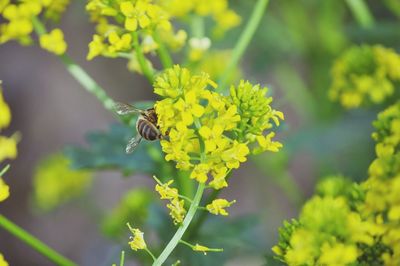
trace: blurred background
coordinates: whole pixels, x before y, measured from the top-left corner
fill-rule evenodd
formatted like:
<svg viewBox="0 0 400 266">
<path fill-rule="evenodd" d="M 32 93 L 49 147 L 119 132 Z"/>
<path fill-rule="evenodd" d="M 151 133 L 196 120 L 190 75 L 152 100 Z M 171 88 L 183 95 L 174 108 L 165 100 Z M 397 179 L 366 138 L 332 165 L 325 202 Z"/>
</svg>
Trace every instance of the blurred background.
<svg viewBox="0 0 400 266">
<path fill-rule="evenodd" d="M 225 232 L 236 250 L 226 258 L 219 254 L 208 254 L 219 257 L 219 262 L 197 265 L 262 265 L 266 263 L 265 257 L 277 240 L 277 230 L 282 221 L 296 216 L 304 200 L 313 193 L 314 185 L 318 179 L 331 174 L 343 174 L 355 180 L 365 180 L 367 169 L 374 155 L 371 137 L 372 123 L 381 107 L 344 111 L 339 105 L 328 100 L 327 93 L 331 83 L 330 69 L 335 59 L 352 44 L 381 44 L 398 50 L 400 46 L 399 16 L 400 1 L 366 1 L 376 22 L 371 26 L 360 25 L 344 1 L 330 0 L 272 0 L 257 32 L 249 47 L 241 65 L 244 77 L 252 82 L 268 86 L 270 94 L 274 97 L 273 108 L 284 111 L 286 120 L 277 135 L 285 147 L 277 154 L 268 153 L 252 158 L 234 173 L 229 186 L 223 193 L 227 199 L 236 199 L 237 203 L 230 208 L 232 227 L 240 225 L 241 231 Z M 141 265 L 127 246 L 128 233 L 125 229 L 125 237 L 117 241 L 104 232 L 104 220 L 121 201 L 126 192 L 143 187 L 153 188 L 154 182 L 149 175 L 133 170 L 124 172 L 108 169 L 97 171 L 87 193 L 54 209 L 43 211 L 33 202 L 33 177 L 38 163 L 50 154 L 66 151 L 69 155 L 81 152 L 78 147 L 90 147 L 85 136 L 90 132 L 109 132 L 111 124 L 118 124 L 116 118 L 107 111 L 70 76 L 57 58 L 35 46 L 23 47 L 14 43 L 0 45 L 0 80 L 3 80 L 4 97 L 11 107 L 13 116 L 12 125 L 5 133 L 21 132 L 22 138 L 18 148 L 19 154 L 7 176 L 11 192 L 10 198 L 0 205 L 0 212 L 64 255 L 82 265 L 109 265 L 118 261 L 121 248 L 129 254 L 126 265 Z M 60 22 L 69 46 L 68 53 L 104 88 L 113 99 L 123 102 L 151 101 L 156 99 L 148 82 L 141 76 L 127 71 L 126 60 L 99 58 L 89 62 L 85 59 L 94 30 L 85 11 L 85 1 L 73 1 Z M 0 250 L 11 265 L 52 265 L 49 261 L 0 228 Z M 242 26 L 229 32 L 216 47 L 230 49 L 251 11 L 253 1 L 230 1 L 231 7 L 243 17 Z M 171 224 L 169 217 L 159 215 L 152 219 L 156 225 Z M 204 236 L 211 233 L 206 223 L 203 230 Z M 203 254 L 195 254 L 197 261 L 203 261 Z M 216 219 L 215 223 L 223 227 L 223 220 Z"/>
</svg>

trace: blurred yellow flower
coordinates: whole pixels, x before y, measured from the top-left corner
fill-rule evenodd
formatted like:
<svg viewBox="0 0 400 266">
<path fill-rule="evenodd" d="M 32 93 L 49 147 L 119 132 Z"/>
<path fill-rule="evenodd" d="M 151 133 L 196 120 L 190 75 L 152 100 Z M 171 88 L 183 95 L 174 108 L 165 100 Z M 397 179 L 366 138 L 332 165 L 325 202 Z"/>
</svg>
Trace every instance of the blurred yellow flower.
<svg viewBox="0 0 400 266">
<path fill-rule="evenodd" d="M 6 159 L 15 159 L 17 156 L 17 145 L 18 139 L 15 135 L 11 137 L 7 137 L 3 136 L 0 135 L 0 162 Z"/>
<path fill-rule="evenodd" d="M 64 39 L 64 35 L 62 31 L 59 29 L 55 29 L 50 32 L 46 34 L 41 35 L 40 38 L 40 46 L 44 49 L 57 55 L 61 55 L 64 54 L 67 48 L 67 45 Z"/>
<path fill-rule="evenodd" d="M 87 190 L 92 180 L 92 173 L 84 170 L 74 170 L 70 168 L 70 162 L 63 154 L 53 154 L 40 162 L 37 166 L 35 170 L 33 183 L 34 187 L 34 198 L 36 203 L 39 208 L 45 211 L 48 211 L 80 195 Z"/>
<path fill-rule="evenodd" d="M 3 255 L 3 254 L 0 253 L 0 266 L 9 266 L 8 262 L 6 261 Z"/>
<path fill-rule="evenodd" d="M 228 212 L 224 209 L 230 206 L 237 201 L 234 200 L 230 202 L 225 199 L 218 199 L 214 200 L 209 204 L 206 207 L 206 209 L 212 214 L 216 215 L 220 215 L 227 216 L 228 214 Z"/>
<path fill-rule="evenodd" d="M 5 101 L 2 92 L 1 87 L 0 88 L 0 130 L 9 126 L 11 119 L 11 113 L 10 109 L 8 105 Z M 0 84 L 1 86 L 1 81 L 0 80 Z"/>
<path fill-rule="evenodd" d="M 5 183 L 1 177 L 0 178 L 0 202 L 3 201 L 8 198 L 10 193 L 9 190 L 9 186 Z M 1 258 L 0 260 L 0 266 L 1 264 Z"/>
</svg>

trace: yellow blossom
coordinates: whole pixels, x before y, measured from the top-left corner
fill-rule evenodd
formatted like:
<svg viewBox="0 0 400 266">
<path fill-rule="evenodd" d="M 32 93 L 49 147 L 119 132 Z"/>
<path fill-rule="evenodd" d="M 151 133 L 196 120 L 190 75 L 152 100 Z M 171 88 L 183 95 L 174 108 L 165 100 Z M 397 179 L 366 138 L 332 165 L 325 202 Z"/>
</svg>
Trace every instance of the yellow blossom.
<svg viewBox="0 0 400 266">
<path fill-rule="evenodd" d="M 103 39 L 101 36 L 97 35 L 93 35 L 93 39 L 89 44 L 89 51 L 87 56 L 87 60 L 91 60 L 95 57 L 102 54 L 105 49 L 106 49 L 106 45 L 103 43 Z"/>
<path fill-rule="evenodd" d="M 322 265 L 331 266 L 343 265 L 347 265 L 356 261 L 358 254 L 357 247 L 354 245 L 347 245 L 339 243 L 332 245 L 332 246 L 326 243 L 321 247 L 321 255 L 319 259 L 318 264 Z"/>
<path fill-rule="evenodd" d="M 3 255 L 3 254 L 0 253 L 0 266 L 9 266 L 8 262 L 6 261 Z"/>
<path fill-rule="evenodd" d="M 279 142 L 270 140 L 276 135 L 274 134 L 276 133 L 272 132 L 265 136 L 263 136 L 261 135 L 256 137 L 257 140 L 259 145 L 259 148 L 254 150 L 255 155 L 256 154 L 261 152 L 266 151 L 278 152 L 281 147 L 282 149 L 282 144 Z"/>
<path fill-rule="evenodd" d="M 9 126 L 11 119 L 11 113 L 10 109 L 8 105 L 4 100 L 2 92 L 0 87 L 0 130 Z M 1 86 L 1 82 L 0 80 L 0 84 Z"/>
<path fill-rule="evenodd" d="M 170 185 L 175 181 L 171 180 L 166 183 L 159 185 L 161 184 L 156 184 L 155 190 L 160 194 L 160 198 L 163 199 L 173 199 L 178 198 L 179 194 L 178 195 L 178 190 L 175 188 L 171 188 Z"/>
<path fill-rule="evenodd" d="M 229 202 L 225 199 L 217 199 L 215 200 L 206 206 L 206 209 L 211 213 L 216 215 L 220 215 L 227 216 L 228 214 L 228 212 L 224 209 L 230 206 L 237 201 L 234 201 L 236 200 Z"/>
<path fill-rule="evenodd" d="M 6 159 L 15 159 L 17 156 L 17 143 L 18 141 L 17 137 L 10 137 L 10 138 L 3 136 L 0 135 L 0 162 Z"/>
<path fill-rule="evenodd" d="M 120 36 L 114 31 L 110 33 L 108 37 L 108 40 L 110 44 L 108 48 L 109 52 L 112 53 L 113 53 L 130 49 L 131 47 L 132 38 L 131 34 L 127 33 Z"/>
<path fill-rule="evenodd" d="M 147 14 L 146 14 L 148 6 L 148 5 L 145 1 L 141 0 L 138 0 L 135 5 L 131 2 L 129 1 L 125 1 L 120 4 L 120 9 L 123 15 L 126 17 L 125 22 L 125 28 L 128 30 L 132 31 L 136 31 L 138 27 L 139 24 L 142 29 L 146 27 L 150 24 L 150 20 Z"/>
<path fill-rule="evenodd" d="M 50 32 L 51 33 L 41 35 L 40 38 L 40 46 L 44 49 L 49 51 L 57 55 L 61 55 L 64 54 L 67 48 L 67 45 L 64 39 L 64 35 L 62 31 L 59 29 L 55 29 Z"/>
<path fill-rule="evenodd" d="M 177 198 L 176 198 L 172 200 L 170 204 L 167 204 L 167 208 L 170 209 L 170 215 L 173 219 L 174 225 L 182 223 L 184 218 L 186 214 L 186 211 L 184 207 L 184 200 L 180 200 Z"/>
<path fill-rule="evenodd" d="M 0 202 L 3 201 L 8 198 L 10 193 L 9 192 L 9 186 L 5 183 L 1 177 L 0 178 Z M 1 259 L 0 261 L 1 262 Z M 1 266 L 1 263 L 0 264 Z"/>
<path fill-rule="evenodd" d="M 140 230 L 136 228 L 132 228 L 128 222 L 127 225 L 129 228 L 129 229 L 133 235 L 133 236 L 130 237 L 130 241 L 127 243 L 130 245 L 131 249 L 135 251 L 145 249 L 147 248 L 147 246 L 144 240 L 144 234 Z"/>
</svg>

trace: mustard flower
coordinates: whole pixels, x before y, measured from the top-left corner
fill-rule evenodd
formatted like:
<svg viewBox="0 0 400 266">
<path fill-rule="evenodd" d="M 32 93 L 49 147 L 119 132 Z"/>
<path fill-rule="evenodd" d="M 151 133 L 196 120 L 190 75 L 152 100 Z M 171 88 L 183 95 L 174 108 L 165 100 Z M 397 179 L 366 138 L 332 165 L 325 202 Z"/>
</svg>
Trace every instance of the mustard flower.
<svg viewBox="0 0 400 266">
<path fill-rule="evenodd" d="M 394 50 L 377 45 L 373 46 L 364 45 L 352 47 L 336 60 L 332 68 L 332 84 L 329 90 L 329 97 L 334 101 L 339 101 L 346 109 L 355 108 L 364 105 L 377 104 L 381 103 L 394 93 L 394 83 L 400 81 L 400 75 L 398 69 L 400 66 L 400 56 Z"/>
<path fill-rule="evenodd" d="M 1 89 L 0 90 L 0 130 L 9 126 L 11 119 L 11 112 L 9 107 L 7 103 L 5 102 Z M 0 80 L 0 84 L 1 86 L 1 82 Z"/>
<path fill-rule="evenodd" d="M 226 177 L 230 170 L 238 168 L 240 164 L 246 161 L 250 151 L 248 146 L 249 140 L 245 137 L 248 133 L 248 124 L 252 125 L 251 119 L 246 119 L 241 115 L 243 108 L 247 108 L 251 102 L 247 99 L 235 100 L 230 96 L 224 96 L 212 90 L 217 86 L 205 72 L 198 75 L 192 75 L 188 69 L 176 66 L 166 70 L 157 77 L 154 86 L 154 92 L 164 98 L 154 104 L 158 118 L 158 124 L 163 134 L 168 134 L 168 138 L 161 140 L 162 149 L 166 154 L 164 158 L 168 161 L 172 160 L 176 162 L 176 167 L 185 170 L 190 170 L 190 177 L 201 183 L 209 182 L 214 189 L 220 189 L 227 186 Z M 273 99 L 263 97 L 264 99 L 257 99 L 262 103 L 267 102 L 262 106 L 268 110 L 260 110 L 254 122 L 258 129 L 257 133 L 261 137 L 265 130 L 273 127 L 269 120 L 279 123 L 278 119 L 282 117 L 281 113 L 270 108 L 269 104 Z M 270 142 L 268 147 L 262 143 L 266 148 L 262 151 L 269 150 L 277 150 L 281 145 L 270 140 L 274 136 L 270 133 L 266 137 Z M 246 83 L 251 89 L 259 87 Z M 231 89 L 236 93 L 236 88 Z M 242 93 L 241 89 L 237 90 Z"/>
<path fill-rule="evenodd" d="M 132 38 L 131 34 L 127 33 L 120 36 L 114 31 L 112 31 L 108 36 L 108 40 L 110 44 L 108 48 L 109 52 L 112 53 L 118 52 L 121 51 L 129 50 L 131 47 Z"/>
<path fill-rule="evenodd" d="M 215 215 L 220 215 L 227 216 L 228 214 L 228 212 L 224 209 L 231 206 L 231 205 L 237 201 L 234 200 L 230 202 L 225 199 L 217 199 L 215 200 L 214 200 L 209 204 L 206 207 L 206 209 L 211 213 Z"/>
<path fill-rule="evenodd" d="M 1 136 L 0 134 L 0 162 L 6 159 L 15 159 L 17 156 L 17 146 L 18 140 L 17 135 L 11 136 L 13 137 L 9 137 Z"/>
<path fill-rule="evenodd" d="M 73 198 L 78 196 L 85 192 L 92 180 L 92 175 L 90 172 L 83 170 L 74 170 L 70 169 L 70 162 L 63 154 L 54 154 L 42 160 L 35 169 L 33 185 L 34 185 L 34 199 L 39 208 L 45 211 L 53 209 L 61 204 L 65 203 Z"/>
<path fill-rule="evenodd" d="M 39 40 L 40 42 L 40 46 L 44 49 L 57 55 L 61 55 L 64 54 L 67 48 L 67 45 L 64 39 L 64 35 L 62 31 L 59 29 L 55 29 L 50 32 L 46 34 L 41 35 Z"/>
<path fill-rule="evenodd" d="M 177 198 L 171 200 L 170 204 L 167 204 L 167 208 L 170 209 L 170 215 L 173 219 L 174 224 L 176 225 L 182 223 L 186 214 L 186 211 L 184 207 L 184 200 L 180 200 Z"/>
<path fill-rule="evenodd" d="M 144 239 L 144 233 L 140 231 L 140 230 L 136 228 L 132 228 L 128 222 L 127 225 L 133 236 L 130 237 L 130 241 L 127 243 L 130 245 L 131 249 L 135 251 L 140 250 L 146 249 L 147 247 L 147 246 Z"/>
<path fill-rule="evenodd" d="M 171 180 L 166 183 L 159 185 L 161 184 L 156 184 L 155 190 L 160 194 L 160 198 L 163 199 L 169 199 L 169 200 L 173 199 L 178 198 L 179 194 L 178 195 L 178 190 L 175 188 L 171 188 L 170 185 L 175 181 Z"/>
<path fill-rule="evenodd" d="M 47 5 L 44 16 L 47 18 L 57 22 L 59 21 L 62 14 L 63 14 L 70 3 L 70 0 L 51 0 L 49 4 Z"/>
<path fill-rule="evenodd" d="M 6 200 L 9 196 L 10 192 L 9 194 L 9 187 L 0 176 L 0 202 Z M 1 259 L 0 261 L 1 263 Z"/>
<path fill-rule="evenodd" d="M 0 266 L 9 266 L 8 262 L 6 261 L 3 255 L 3 254 L 0 253 Z"/>
</svg>

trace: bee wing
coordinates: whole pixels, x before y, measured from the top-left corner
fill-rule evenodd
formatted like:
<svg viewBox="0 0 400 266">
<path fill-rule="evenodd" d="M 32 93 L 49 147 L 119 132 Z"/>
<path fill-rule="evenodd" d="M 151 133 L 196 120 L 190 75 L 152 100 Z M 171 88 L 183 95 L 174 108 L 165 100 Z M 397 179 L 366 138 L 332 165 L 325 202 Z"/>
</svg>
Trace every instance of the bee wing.
<svg viewBox="0 0 400 266">
<path fill-rule="evenodd" d="M 144 112 L 144 111 L 133 106 L 128 104 L 117 102 L 116 102 L 114 106 L 114 108 L 119 115 L 124 115 L 134 113 L 140 113 L 140 114 Z"/>
<path fill-rule="evenodd" d="M 141 141 L 142 139 L 142 135 L 141 137 L 138 133 L 136 136 L 129 140 L 129 141 L 126 147 L 126 153 L 132 153 L 137 146 Z"/>
</svg>

